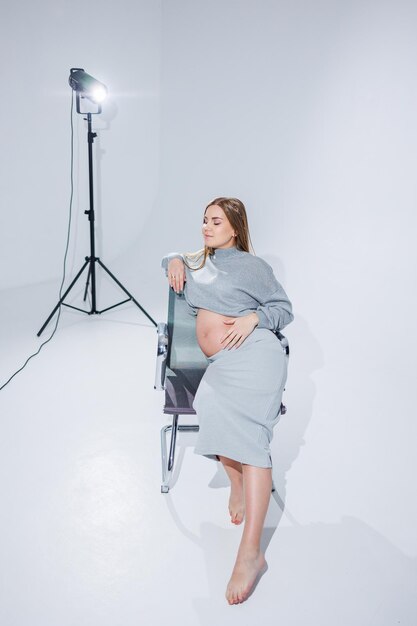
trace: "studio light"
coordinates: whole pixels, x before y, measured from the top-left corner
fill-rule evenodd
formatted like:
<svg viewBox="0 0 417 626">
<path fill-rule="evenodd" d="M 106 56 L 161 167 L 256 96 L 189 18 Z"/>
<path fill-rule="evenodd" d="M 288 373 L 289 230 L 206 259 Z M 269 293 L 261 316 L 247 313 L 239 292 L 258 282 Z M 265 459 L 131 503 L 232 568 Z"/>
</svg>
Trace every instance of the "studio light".
<svg viewBox="0 0 417 626">
<path fill-rule="evenodd" d="M 107 87 L 80 68 L 70 69 L 69 84 L 76 95 L 76 112 L 83 115 L 87 125 L 88 165 L 89 195 L 89 210 L 83 211 L 88 217 L 90 228 L 90 255 L 85 257 L 85 262 L 37 334 L 39 337 L 52 318 L 62 305 L 89 314 L 99 314 L 131 301 L 137 306 L 156 327 L 157 323 L 147 312 L 124 286 L 96 255 L 95 240 L 95 231 L 94 188 L 93 175 L 94 171 L 93 162 L 93 146 L 97 133 L 92 131 L 92 115 L 101 113 L 101 103 L 107 95 Z M 100 310 L 97 307 L 96 284 L 96 264 L 117 284 L 127 297 L 127 298 L 115 304 Z M 88 268 L 87 279 L 84 291 L 83 301 L 86 302 L 88 293 L 91 292 L 91 306 L 89 310 L 66 303 L 65 299 L 87 267 Z M 97 107 L 95 111 L 81 111 L 81 103 L 86 98 Z"/>
<path fill-rule="evenodd" d="M 72 68 L 70 71 L 69 81 L 70 87 L 82 97 L 87 98 L 97 105 L 103 102 L 107 95 L 107 87 L 102 83 L 84 71 L 84 69 L 78 68 Z"/>
</svg>

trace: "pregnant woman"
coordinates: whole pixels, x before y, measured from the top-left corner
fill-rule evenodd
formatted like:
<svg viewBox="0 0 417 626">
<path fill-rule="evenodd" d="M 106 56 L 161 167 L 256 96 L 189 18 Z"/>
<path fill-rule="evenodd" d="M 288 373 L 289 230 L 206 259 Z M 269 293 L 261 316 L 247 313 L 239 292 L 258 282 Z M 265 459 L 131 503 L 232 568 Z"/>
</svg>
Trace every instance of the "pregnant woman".
<svg viewBox="0 0 417 626">
<path fill-rule="evenodd" d="M 195 452 L 222 463 L 231 483 L 229 510 L 233 524 L 245 523 L 235 565 L 225 593 L 229 604 L 241 603 L 247 599 L 256 581 L 268 567 L 259 545 L 272 487 L 272 464 L 269 444 L 280 413 L 281 399 L 287 376 L 287 361 L 285 352 L 274 332 L 283 328 L 293 320 L 291 304 L 269 265 L 262 259 L 249 252 L 250 237 L 245 207 L 240 200 L 233 198 L 216 198 L 205 209 L 203 223 L 204 249 L 194 254 L 171 254 L 161 260 L 170 284 L 176 292 L 183 291 L 191 312 L 196 316 L 196 336 L 201 349 L 208 358 L 209 364 L 197 390 L 193 406 L 198 416 L 200 428 Z"/>
</svg>

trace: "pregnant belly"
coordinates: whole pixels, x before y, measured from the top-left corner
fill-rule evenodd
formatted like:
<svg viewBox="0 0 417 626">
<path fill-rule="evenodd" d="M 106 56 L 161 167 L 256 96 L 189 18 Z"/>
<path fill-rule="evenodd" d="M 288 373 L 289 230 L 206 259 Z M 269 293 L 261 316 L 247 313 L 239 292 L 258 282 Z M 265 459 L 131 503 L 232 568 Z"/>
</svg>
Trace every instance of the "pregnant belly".
<svg viewBox="0 0 417 626">
<path fill-rule="evenodd" d="M 204 354 L 209 357 L 225 347 L 220 341 L 227 331 L 229 327 L 228 325 L 224 324 L 224 320 L 236 319 L 233 317 L 227 316 L 203 309 L 199 309 L 197 314 L 196 325 L 196 334 L 199 345 Z"/>
</svg>

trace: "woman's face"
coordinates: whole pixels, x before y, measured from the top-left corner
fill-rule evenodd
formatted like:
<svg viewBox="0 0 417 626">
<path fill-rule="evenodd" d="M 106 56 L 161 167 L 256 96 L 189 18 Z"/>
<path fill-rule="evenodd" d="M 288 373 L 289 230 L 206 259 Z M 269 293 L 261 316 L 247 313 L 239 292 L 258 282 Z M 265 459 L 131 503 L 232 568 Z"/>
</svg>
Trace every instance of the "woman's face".
<svg viewBox="0 0 417 626">
<path fill-rule="evenodd" d="M 227 248 L 235 246 L 235 233 L 222 208 L 216 205 L 212 205 L 207 208 L 204 215 L 202 231 L 203 233 L 205 245 L 214 248 Z"/>
</svg>

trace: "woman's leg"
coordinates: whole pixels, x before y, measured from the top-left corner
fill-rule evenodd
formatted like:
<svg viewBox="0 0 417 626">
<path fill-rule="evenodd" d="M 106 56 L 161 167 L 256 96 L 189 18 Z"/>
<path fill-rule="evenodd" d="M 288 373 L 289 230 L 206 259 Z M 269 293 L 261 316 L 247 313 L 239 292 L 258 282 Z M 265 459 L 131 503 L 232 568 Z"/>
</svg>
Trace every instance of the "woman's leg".
<svg viewBox="0 0 417 626">
<path fill-rule="evenodd" d="M 264 556 L 260 550 L 260 542 L 264 523 L 270 500 L 272 485 L 272 468 L 263 468 L 247 465 L 242 465 L 244 494 L 246 513 L 246 518 L 243 532 L 234 569 L 226 591 L 226 597 L 230 605 L 246 601 L 257 576 L 266 564 Z"/>
<path fill-rule="evenodd" d="M 218 456 L 231 482 L 231 489 L 229 501 L 229 511 L 232 523 L 237 525 L 241 524 L 244 518 L 245 510 L 243 486 L 242 464 L 241 463 L 223 456 Z"/>
</svg>

